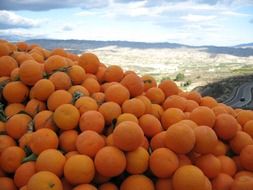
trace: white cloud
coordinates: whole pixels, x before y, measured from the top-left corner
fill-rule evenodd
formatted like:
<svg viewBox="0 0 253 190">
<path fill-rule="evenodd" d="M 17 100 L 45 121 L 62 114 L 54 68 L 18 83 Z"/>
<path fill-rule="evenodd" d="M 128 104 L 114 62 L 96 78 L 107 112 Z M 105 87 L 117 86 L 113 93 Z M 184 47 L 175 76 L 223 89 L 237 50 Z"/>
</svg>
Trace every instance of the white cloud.
<svg viewBox="0 0 253 190">
<path fill-rule="evenodd" d="M 233 16 L 246 17 L 251 16 L 249 14 L 237 12 L 235 11 L 228 11 L 230 10 L 222 12 L 221 13 L 222 15 L 231 16 Z"/>
<path fill-rule="evenodd" d="M 17 28 L 30 28 L 40 26 L 38 25 L 42 22 L 41 21 L 28 18 L 23 17 L 18 15 L 15 13 L 10 11 L 0 10 L 0 29 Z"/>
<path fill-rule="evenodd" d="M 190 15 L 182 16 L 181 18 L 186 21 L 189 22 L 199 22 L 208 21 L 212 20 L 216 18 L 216 16 L 212 15 L 198 15 L 188 14 Z"/>
<path fill-rule="evenodd" d="M 45 33 L 41 32 L 36 32 L 36 33 L 28 31 L 24 29 L 6 29 L 4 30 L 0 30 L 0 36 L 3 38 L 10 40 L 16 40 L 20 41 L 29 39 L 42 38 L 47 38 L 47 35 Z"/>
</svg>

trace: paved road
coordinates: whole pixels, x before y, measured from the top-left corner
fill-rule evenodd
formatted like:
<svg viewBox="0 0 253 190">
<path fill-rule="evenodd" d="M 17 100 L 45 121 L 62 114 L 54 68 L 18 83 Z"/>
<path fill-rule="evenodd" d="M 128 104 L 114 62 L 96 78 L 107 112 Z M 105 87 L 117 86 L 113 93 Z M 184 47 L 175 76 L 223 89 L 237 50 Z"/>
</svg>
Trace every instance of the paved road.
<svg viewBox="0 0 253 190">
<path fill-rule="evenodd" d="M 237 108 L 242 108 L 247 107 L 251 105 L 253 105 L 253 98 L 252 94 L 253 86 L 253 82 L 247 82 L 237 88 L 235 88 L 231 95 L 227 100 L 222 103 L 224 103 L 232 107 Z M 252 106 L 251 108 L 253 108 Z"/>
</svg>

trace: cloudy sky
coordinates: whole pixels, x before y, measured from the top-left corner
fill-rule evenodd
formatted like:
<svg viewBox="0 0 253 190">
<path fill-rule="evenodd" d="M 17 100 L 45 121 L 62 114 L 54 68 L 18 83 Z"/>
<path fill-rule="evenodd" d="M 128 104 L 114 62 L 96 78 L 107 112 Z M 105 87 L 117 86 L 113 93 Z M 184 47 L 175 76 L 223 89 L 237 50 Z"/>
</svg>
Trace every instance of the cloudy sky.
<svg viewBox="0 0 253 190">
<path fill-rule="evenodd" d="M 182 43 L 192 45 L 234 45 L 244 43 L 253 42 L 253 0 L 84 0 L 80 1 L 74 0 L 1 0 L 0 5 L 0 36 L 18 36 L 24 39 L 29 38 L 83 39 L 94 40 L 121 40 L 134 41 L 157 42 L 169 42 Z"/>
</svg>

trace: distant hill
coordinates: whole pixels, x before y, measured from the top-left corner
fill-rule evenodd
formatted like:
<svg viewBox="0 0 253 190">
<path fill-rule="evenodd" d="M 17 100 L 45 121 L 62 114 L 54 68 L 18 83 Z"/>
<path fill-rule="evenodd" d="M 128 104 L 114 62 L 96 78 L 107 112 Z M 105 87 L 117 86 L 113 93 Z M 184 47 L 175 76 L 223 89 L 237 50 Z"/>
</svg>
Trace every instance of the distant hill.
<svg viewBox="0 0 253 190">
<path fill-rule="evenodd" d="M 30 39 L 32 40 L 27 40 L 28 43 L 34 43 L 39 44 L 43 47 L 47 49 L 53 49 L 57 47 L 62 48 L 64 48 L 75 53 L 80 53 L 85 51 L 88 49 L 93 49 L 100 48 L 108 46 L 114 46 L 130 48 L 143 49 L 150 49 L 148 48 L 157 49 L 169 48 L 171 49 L 182 48 L 199 49 L 199 51 L 208 52 L 206 53 L 215 54 L 227 54 L 236 56 L 243 57 L 253 56 L 253 48 L 242 47 L 238 46 L 232 47 L 210 46 L 191 46 L 183 44 L 163 42 L 164 43 L 151 43 L 141 42 L 119 41 L 106 41 L 84 40 L 65 40 L 45 39 Z"/>
<path fill-rule="evenodd" d="M 253 48 L 253 43 L 247 43 L 243 44 L 240 44 L 234 47 L 239 47 L 243 48 L 247 47 L 245 48 Z"/>
</svg>

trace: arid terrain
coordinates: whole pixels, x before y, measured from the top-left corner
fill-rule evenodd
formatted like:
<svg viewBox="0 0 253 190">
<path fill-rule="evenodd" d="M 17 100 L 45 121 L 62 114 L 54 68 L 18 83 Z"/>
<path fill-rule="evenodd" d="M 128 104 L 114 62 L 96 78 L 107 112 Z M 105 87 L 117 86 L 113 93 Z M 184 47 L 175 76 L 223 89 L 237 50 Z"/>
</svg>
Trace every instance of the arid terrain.
<svg viewBox="0 0 253 190">
<path fill-rule="evenodd" d="M 165 48 L 167 49 L 144 49 L 122 48 L 110 46 L 102 48 L 92 49 L 88 50 L 96 53 L 102 62 L 108 65 L 118 64 L 126 70 L 136 70 L 140 75 L 149 74 L 155 77 L 159 81 L 165 78 L 175 79 L 179 72 L 185 76 L 176 82 L 184 88 L 188 90 L 191 90 L 199 86 L 203 86 L 229 77 L 253 73 L 253 56 L 243 57 L 225 54 L 214 54 L 208 53 L 200 49 L 183 48 L 173 49 Z"/>
<path fill-rule="evenodd" d="M 58 47 L 64 48 L 69 51 L 79 54 L 83 52 L 93 52 L 98 56 L 101 62 L 107 65 L 119 65 L 126 70 L 133 70 L 142 75 L 148 74 L 153 76 L 158 81 L 168 78 L 175 80 L 177 78 L 177 84 L 188 91 L 200 86 L 205 86 L 210 84 L 230 77 L 246 75 L 253 73 L 253 48 L 252 44 L 247 44 L 230 47 L 202 46 L 190 46 L 181 44 L 167 43 L 151 43 L 137 42 L 115 41 L 99 41 L 77 40 L 48 40 L 42 39 L 40 40 L 30 40 L 29 43 L 37 43 L 48 49 L 52 49 Z M 225 90 L 227 94 L 229 90 Z M 231 88 L 225 87 L 227 89 Z"/>
</svg>

